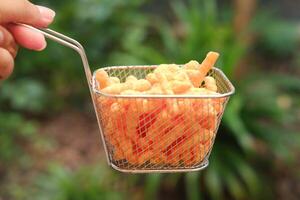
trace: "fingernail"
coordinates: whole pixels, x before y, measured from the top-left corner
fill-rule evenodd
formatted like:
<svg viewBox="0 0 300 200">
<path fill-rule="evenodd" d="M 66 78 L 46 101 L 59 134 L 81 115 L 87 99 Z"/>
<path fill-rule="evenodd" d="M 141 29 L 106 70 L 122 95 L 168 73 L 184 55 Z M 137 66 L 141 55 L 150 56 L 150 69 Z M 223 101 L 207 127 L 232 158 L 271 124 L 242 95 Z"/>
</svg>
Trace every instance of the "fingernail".
<svg viewBox="0 0 300 200">
<path fill-rule="evenodd" d="M 54 18 L 56 13 L 52 10 L 46 7 L 42 6 L 37 6 L 41 14 L 42 18 L 43 21 L 47 23 L 51 23 L 52 22 Z"/>
<path fill-rule="evenodd" d="M 0 29 L 0 45 L 4 40 L 4 35 L 2 31 Z"/>
</svg>

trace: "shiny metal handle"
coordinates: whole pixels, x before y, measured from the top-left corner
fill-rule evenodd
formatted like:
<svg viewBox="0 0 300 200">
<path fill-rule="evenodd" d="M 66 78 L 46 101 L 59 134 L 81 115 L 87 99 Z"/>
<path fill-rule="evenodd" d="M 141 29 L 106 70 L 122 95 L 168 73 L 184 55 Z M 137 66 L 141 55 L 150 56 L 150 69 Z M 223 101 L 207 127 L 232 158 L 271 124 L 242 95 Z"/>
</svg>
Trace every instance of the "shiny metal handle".
<svg viewBox="0 0 300 200">
<path fill-rule="evenodd" d="M 88 61 L 85 51 L 82 45 L 77 41 L 60 33 L 57 32 L 50 29 L 45 29 L 37 28 L 24 24 L 19 24 L 18 22 L 18 25 L 24 26 L 28 28 L 43 34 L 46 38 L 50 39 L 60 44 L 73 49 L 77 52 L 78 52 L 81 58 L 84 68 L 88 84 L 89 89 L 91 96 L 95 112 L 97 112 L 96 102 L 96 98 L 93 92 L 92 85 L 92 75 Z M 106 152 L 107 152 L 107 147 L 106 146 L 104 142 L 104 137 L 102 133 L 102 128 L 103 127 L 99 126 L 101 134 L 100 133 L 101 137 L 105 151 Z M 110 158 L 107 153 L 106 153 L 107 163 L 110 165 L 111 163 Z M 98 114 L 96 114 L 98 124 L 100 124 L 100 120 Z"/>
<path fill-rule="evenodd" d="M 23 26 L 36 31 L 42 33 L 45 37 L 54 41 L 60 44 L 73 49 L 77 52 L 78 52 L 80 56 L 82 61 L 89 86 L 90 88 L 91 84 L 92 76 L 90 68 L 86 54 L 84 49 L 82 45 L 77 41 L 60 33 L 57 32 L 50 29 L 47 29 L 37 28 L 24 24 L 17 24 Z"/>
</svg>

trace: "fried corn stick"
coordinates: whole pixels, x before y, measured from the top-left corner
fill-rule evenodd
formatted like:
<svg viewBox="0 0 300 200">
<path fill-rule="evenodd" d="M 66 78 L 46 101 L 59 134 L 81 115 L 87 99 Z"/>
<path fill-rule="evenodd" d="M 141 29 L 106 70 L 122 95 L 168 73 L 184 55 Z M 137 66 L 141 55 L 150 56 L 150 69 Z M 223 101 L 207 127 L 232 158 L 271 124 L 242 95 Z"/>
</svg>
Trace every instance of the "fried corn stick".
<svg viewBox="0 0 300 200">
<path fill-rule="evenodd" d="M 199 82 L 202 82 L 204 78 L 210 70 L 213 67 L 217 60 L 219 56 L 219 54 L 215 52 L 209 52 L 206 57 L 201 64 L 198 70 L 200 71 L 200 74 L 198 78 L 199 78 Z M 201 85 L 197 85 L 194 87 L 198 87 Z"/>
</svg>

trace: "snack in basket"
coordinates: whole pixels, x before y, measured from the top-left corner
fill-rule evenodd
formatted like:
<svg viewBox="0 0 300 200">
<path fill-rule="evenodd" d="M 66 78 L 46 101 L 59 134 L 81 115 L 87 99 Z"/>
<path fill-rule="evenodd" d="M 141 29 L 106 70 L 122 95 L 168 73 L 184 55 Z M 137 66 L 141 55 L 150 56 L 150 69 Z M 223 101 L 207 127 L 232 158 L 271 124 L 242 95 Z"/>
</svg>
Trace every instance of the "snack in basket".
<svg viewBox="0 0 300 200">
<path fill-rule="evenodd" d="M 214 52 L 209 52 L 203 62 L 200 64 L 196 61 L 191 61 L 181 67 L 175 64 L 161 64 L 150 73 L 143 77 L 136 77 L 132 75 L 121 81 L 118 77 L 110 77 L 105 70 L 98 70 L 95 76 L 98 84 L 98 89 L 103 93 L 115 95 L 140 95 L 139 97 L 133 98 L 118 98 L 102 96 L 98 100 L 102 122 L 104 127 L 104 135 L 106 139 L 111 145 L 113 149 L 113 159 L 116 161 L 125 161 L 132 165 L 151 165 L 192 166 L 201 163 L 210 150 L 215 136 L 218 119 L 222 111 L 225 99 L 221 98 L 143 98 L 143 95 L 204 95 L 217 94 L 218 89 L 216 81 L 212 75 L 208 75 L 210 70 L 214 66 L 219 54 Z"/>
</svg>

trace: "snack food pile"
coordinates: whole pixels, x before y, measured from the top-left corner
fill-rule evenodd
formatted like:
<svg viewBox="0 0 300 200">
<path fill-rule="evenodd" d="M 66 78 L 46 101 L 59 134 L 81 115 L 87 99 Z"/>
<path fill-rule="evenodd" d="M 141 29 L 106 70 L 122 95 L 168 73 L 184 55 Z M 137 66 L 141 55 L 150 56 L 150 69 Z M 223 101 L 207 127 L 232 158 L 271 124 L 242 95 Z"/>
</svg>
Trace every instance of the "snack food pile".
<svg viewBox="0 0 300 200">
<path fill-rule="evenodd" d="M 150 73 L 143 79 L 139 79 L 132 75 L 128 76 L 124 82 L 120 82 L 119 77 L 110 77 L 105 70 L 98 70 L 95 76 L 98 84 L 99 89 L 102 93 L 111 94 L 140 95 L 140 97 L 132 98 L 119 98 L 100 96 L 97 100 L 104 130 L 105 139 L 109 142 L 113 149 L 113 159 L 116 161 L 126 161 L 130 164 L 135 165 L 170 165 L 174 166 L 181 165 L 188 166 L 199 164 L 204 158 L 210 150 L 216 131 L 218 119 L 223 110 L 224 98 L 184 98 L 184 95 L 203 95 L 217 94 L 218 88 L 216 84 L 216 80 L 211 76 L 207 75 L 217 60 L 219 54 L 214 52 L 209 52 L 203 62 L 200 64 L 196 61 L 191 61 L 182 66 L 174 64 L 161 64 Z M 143 94 L 160 95 L 160 94 L 169 95 L 183 95 L 183 98 L 143 98 Z"/>
</svg>

